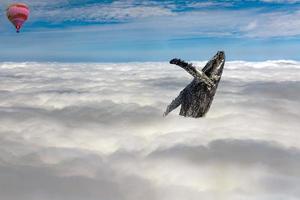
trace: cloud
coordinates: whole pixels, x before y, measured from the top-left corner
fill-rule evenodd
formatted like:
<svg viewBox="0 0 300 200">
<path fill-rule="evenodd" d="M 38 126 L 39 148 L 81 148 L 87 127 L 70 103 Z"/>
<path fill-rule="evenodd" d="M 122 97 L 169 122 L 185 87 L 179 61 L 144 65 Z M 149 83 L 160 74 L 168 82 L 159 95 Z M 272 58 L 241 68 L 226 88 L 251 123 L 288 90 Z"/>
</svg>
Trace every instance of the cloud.
<svg viewBox="0 0 300 200">
<path fill-rule="evenodd" d="M 62 9 L 55 9 L 48 11 L 43 11 L 39 12 L 37 11 L 34 15 L 35 18 L 48 20 L 52 22 L 82 21 L 87 22 L 100 22 L 104 23 L 111 22 L 122 22 L 130 19 L 151 17 L 158 16 L 168 16 L 173 15 L 171 11 L 167 9 L 156 6 L 131 5 L 117 2 L 118 3 L 106 4 L 100 4 L 90 5 L 83 7 L 77 7 Z"/>
<path fill-rule="evenodd" d="M 210 164 L 221 165 L 225 164 L 232 165 L 236 165 L 242 167 L 252 167 L 255 165 L 264 166 L 273 171 L 273 173 L 280 173 L 284 175 L 295 176 L 300 176 L 298 170 L 300 163 L 300 151 L 296 148 L 286 148 L 268 141 L 242 140 L 232 140 L 229 139 L 225 140 L 215 140 L 211 142 L 206 146 L 189 146 L 179 145 L 167 149 L 157 150 L 149 155 L 151 158 L 170 159 L 179 159 L 186 160 L 197 165 L 212 165 Z"/>
<path fill-rule="evenodd" d="M 287 148 L 269 141 L 243 140 L 237 140 L 227 139 L 225 140 L 216 140 L 212 141 L 206 146 L 194 146 L 178 145 L 170 148 L 157 150 L 151 153 L 149 157 L 157 162 L 161 162 L 163 166 L 174 165 L 172 166 L 180 165 L 180 167 L 176 167 L 170 172 L 164 171 L 161 173 L 168 173 L 167 177 L 174 175 L 176 170 L 178 175 L 177 184 L 183 185 L 190 184 L 193 176 L 200 178 L 204 178 L 205 182 L 199 181 L 198 183 L 199 187 L 203 187 L 210 188 L 210 190 L 215 191 L 216 195 L 222 198 L 229 198 L 238 199 L 242 197 L 252 199 L 264 199 L 281 198 L 281 195 L 293 199 L 299 197 L 300 191 L 297 186 L 299 183 L 299 175 L 298 170 L 300 162 L 300 151 L 296 148 Z M 185 173 L 181 171 L 184 165 L 183 163 L 191 168 L 188 169 L 192 172 L 187 172 L 185 176 L 190 176 L 189 180 L 183 178 L 180 183 L 181 175 Z M 204 199 L 213 199 L 213 197 L 207 197 Z"/>
<path fill-rule="evenodd" d="M 191 2 L 191 3 L 187 5 L 192 8 L 207 8 L 211 7 L 215 8 L 222 7 L 224 8 L 233 6 L 234 2 L 225 2 L 209 1 L 205 1 L 203 2 Z"/>
<path fill-rule="evenodd" d="M 230 52 L 231 59 L 253 59 L 257 60 L 274 59 L 298 59 L 297 48 L 299 29 L 299 6 L 295 4 L 281 4 L 276 6 L 256 1 L 247 2 L 219 1 L 205 1 L 201 2 L 191 1 L 128 1 L 98 2 L 88 0 L 74 1 L 57 0 L 51 2 L 42 0 L 32 1 L 28 0 L 31 10 L 31 15 L 22 30 L 24 34 L 19 34 L 20 38 L 15 36 L 13 25 L 5 18 L 5 8 L 10 1 L 1 1 L 0 5 L 3 9 L 0 19 L 1 27 L 1 37 L 0 41 L 3 52 L 0 57 L 4 61 L 43 61 L 84 62 L 99 61 L 103 62 L 136 61 L 158 61 L 165 60 L 171 57 L 184 54 L 191 59 L 206 59 L 213 52 L 218 49 L 225 49 Z"/>
<path fill-rule="evenodd" d="M 271 3 L 291 3 L 291 4 L 300 2 L 299 0 L 261 0 L 262 2 Z"/>
<path fill-rule="evenodd" d="M 114 200 L 119 199 L 139 199 L 142 195 L 146 199 L 156 199 L 155 195 L 152 191 L 152 187 L 150 183 L 142 178 L 124 173 L 115 170 L 98 156 L 90 153 L 81 152 L 77 150 L 52 148 L 54 149 L 41 149 L 37 152 L 22 157 L 18 157 L 17 164 L 0 163 L 1 178 L 0 183 L 1 186 L 0 191 L 1 196 L 6 199 L 13 200 L 21 198 L 25 200 L 42 198 L 46 200 L 51 199 L 88 199 L 97 199 L 102 198 Z M 48 163 L 44 161 L 52 155 L 54 158 L 61 157 L 62 160 L 55 163 Z M 76 154 L 78 156 L 73 159 L 72 155 Z M 40 155 L 42 160 L 40 160 Z"/>
<path fill-rule="evenodd" d="M 114 1 L 110 3 L 105 2 L 85 1 L 80 2 L 61 0 L 51 1 L 51 2 L 42 0 L 36 1 L 32 0 L 24 1 L 26 3 L 30 6 L 31 10 L 31 21 L 41 21 L 53 23 L 79 22 L 98 23 L 123 22 L 131 19 L 152 17 L 159 16 L 169 16 L 174 14 L 171 11 L 171 10 L 159 4 L 154 2 L 142 1 Z M 1 5 L 8 5 L 8 2 L 2 2 Z"/>
<path fill-rule="evenodd" d="M 245 34 L 246 36 L 255 37 L 272 37 L 295 36 L 299 35 L 298 29 L 295 28 L 300 25 L 299 24 L 299 16 L 300 12 L 298 8 L 293 11 L 287 11 L 277 12 L 267 13 L 261 14 L 257 17 L 251 22 L 250 22 L 245 30 Z"/>
<path fill-rule="evenodd" d="M 31 5 L 32 9 L 30 20 L 26 23 L 44 30 L 49 30 L 49 26 L 59 28 L 69 29 L 72 31 L 77 28 L 83 29 L 85 33 L 89 30 L 94 31 L 91 25 L 100 24 L 110 25 L 115 30 L 115 23 L 127 23 L 120 27 L 124 32 L 124 26 L 128 34 L 132 30 L 148 30 L 156 36 L 163 36 L 168 33 L 167 38 L 170 40 L 174 34 L 176 38 L 211 37 L 218 37 L 251 38 L 256 37 L 261 38 L 284 37 L 291 37 L 299 35 L 298 26 L 299 28 L 299 9 L 296 5 L 292 10 L 288 8 L 276 9 L 266 9 L 262 6 L 255 9 L 244 7 L 236 7 L 236 2 L 230 1 L 206 1 L 202 2 L 188 1 L 185 3 L 166 1 L 168 2 L 148 1 L 114 1 L 110 3 L 105 2 L 85 1 L 78 2 L 72 1 L 58 0 L 49 2 L 42 0 L 37 1 L 29 0 L 25 2 Z M 293 3 L 297 1 L 265 1 L 268 2 L 279 2 Z M 1 2 L 4 8 L 8 2 Z M 248 2 L 252 5 L 255 2 Z M 177 28 L 180 23 L 180 29 Z"/>
<path fill-rule="evenodd" d="M 184 118 L 177 115 L 178 109 L 166 118 L 161 117 L 168 104 L 192 78 L 181 69 L 164 62 L 128 63 L 0 63 L 1 76 L 0 97 L 0 190 L 0 196 L 9 200 L 24 199 L 111 199 L 176 199 L 198 199 L 200 195 L 204 200 L 221 199 L 297 199 L 300 193 L 296 186 L 300 183 L 298 168 L 300 164 L 299 141 L 299 98 L 300 63 L 295 61 L 280 60 L 276 61 L 254 62 L 239 61 L 227 62 L 222 79 L 210 111 L 205 118 L 197 119 Z M 204 66 L 204 61 L 193 61 L 198 66 Z"/>
<path fill-rule="evenodd" d="M 122 2 L 117 1 L 110 4 L 88 4 L 82 7 L 75 6 L 58 8 L 54 7 L 50 10 L 38 9 L 33 13 L 33 18 L 38 21 L 43 20 L 57 23 L 66 22 L 79 22 L 98 23 L 121 22 L 132 23 L 133 26 L 141 28 L 151 27 L 152 31 L 165 32 L 166 26 L 172 35 L 177 33 L 177 37 L 185 38 L 183 36 L 193 37 L 201 35 L 207 37 L 251 37 L 265 38 L 280 37 L 290 37 L 299 35 L 298 26 L 299 28 L 299 8 L 295 7 L 292 11 L 288 9 L 265 11 L 264 12 L 260 9 L 235 9 L 227 10 L 222 8 L 232 6 L 232 2 L 203 2 L 199 3 L 191 2 L 186 5 L 195 8 L 191 11 L 183 9 L 183 12 L 177 12 L 168 4 L 160 4 L 156 2 L 143 2 L 138 3 L 134 1 Z M 214 7 L 214 9 L 210 10 L 197 9 L 197 8 Z M 178 24 L 180 24 L 182 31 L 178 30 Z M 295 1 L 289 1 L 290 4 Z M 238 22 L 235 18 L 239 18 Z M 175 6 L 181 6 L 176 4 Z"/>
</svg>

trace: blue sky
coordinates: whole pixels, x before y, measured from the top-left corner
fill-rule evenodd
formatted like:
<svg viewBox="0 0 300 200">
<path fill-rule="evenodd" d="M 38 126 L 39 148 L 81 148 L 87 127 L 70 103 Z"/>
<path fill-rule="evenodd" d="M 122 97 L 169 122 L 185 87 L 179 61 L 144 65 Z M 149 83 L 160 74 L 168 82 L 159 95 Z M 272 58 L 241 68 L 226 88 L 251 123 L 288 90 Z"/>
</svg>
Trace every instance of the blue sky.
<svg viewBox="0 0 300 200">
<path fill-rule="evenodd" d="M 291 0 L 206 1 L 184 0 L 170 1 L 146 0 L 99 1 L 93 0 L 23 0 L 31 7 L 31 14 L 30 18 L 23 28 L 21 34 L 16 34 L 11 24 L 6 20 L 5 11 L 6 6 L 14 1 L 1 0 L 0 5 L 1 10 L 0 19 L 0 61 L 41 61 L 76 62 L 116 62 L 139 61 L 166 61 L 174 57 L 180 57 L 187 60 L 205 60 L 212 56 L 217 50 L 225 50 L 228 60 L 268 60 L 287 59 L 300 60 L 300 0 Z"/>
</svg>

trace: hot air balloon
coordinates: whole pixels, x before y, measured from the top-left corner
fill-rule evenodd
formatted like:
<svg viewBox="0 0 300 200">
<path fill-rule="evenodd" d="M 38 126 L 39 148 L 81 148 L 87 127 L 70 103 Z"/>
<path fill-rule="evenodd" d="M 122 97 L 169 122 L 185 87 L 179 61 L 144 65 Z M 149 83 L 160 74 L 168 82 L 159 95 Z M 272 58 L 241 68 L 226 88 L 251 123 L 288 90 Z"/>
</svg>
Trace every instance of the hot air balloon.
<svg viewBox="0 0 300 200">
<path fill-rule="evenodd" d="M 15 27 L 18 34 L 24 22 L 28 19 L 29 13 L 30 13 L 29 8 L 26 4 L 22 3 L 15 3 L 8 6 L 7 11 L 7 16 L 8 18 Z"/>
</svg>

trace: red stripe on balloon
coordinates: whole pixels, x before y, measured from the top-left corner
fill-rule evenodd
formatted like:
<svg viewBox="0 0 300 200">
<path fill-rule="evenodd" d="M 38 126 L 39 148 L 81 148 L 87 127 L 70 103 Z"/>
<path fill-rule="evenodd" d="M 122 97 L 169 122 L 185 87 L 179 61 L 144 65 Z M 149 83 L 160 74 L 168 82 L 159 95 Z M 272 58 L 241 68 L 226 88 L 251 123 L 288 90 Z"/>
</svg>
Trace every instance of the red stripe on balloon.
<svg viewBox="0 0 300 200">
<path fill-rule="evenodd" d="M 20 14 L 17 14 L 13 16 L 8 16 L 9 20 L 12 20 L 16 18 L 21 18 L 25 20 L 27 20 L 28 16 L 24 14 L 18 13 Z"/>
</svg>

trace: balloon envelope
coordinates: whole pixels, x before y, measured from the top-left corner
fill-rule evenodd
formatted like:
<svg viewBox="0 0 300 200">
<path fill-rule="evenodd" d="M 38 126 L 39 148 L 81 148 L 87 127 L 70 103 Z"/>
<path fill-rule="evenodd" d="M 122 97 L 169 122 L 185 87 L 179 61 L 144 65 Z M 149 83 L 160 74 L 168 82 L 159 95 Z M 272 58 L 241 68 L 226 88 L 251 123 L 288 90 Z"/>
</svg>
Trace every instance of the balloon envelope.
<svg viewBox="0 0 300 200">
<path fill-rule="evenodd" d="M 29 14 L 30 13 L 29 8 L 26 4 L 22 3 L 14 3 L 16 4 L 11 4 L 7 9 L 7 16 L 8 18 L 11 22 L 16 28 L 16 29 L 18 33 L 23 24 L 28 18 Z"/>
</svg>

